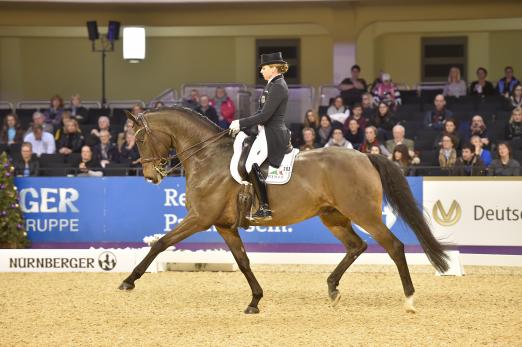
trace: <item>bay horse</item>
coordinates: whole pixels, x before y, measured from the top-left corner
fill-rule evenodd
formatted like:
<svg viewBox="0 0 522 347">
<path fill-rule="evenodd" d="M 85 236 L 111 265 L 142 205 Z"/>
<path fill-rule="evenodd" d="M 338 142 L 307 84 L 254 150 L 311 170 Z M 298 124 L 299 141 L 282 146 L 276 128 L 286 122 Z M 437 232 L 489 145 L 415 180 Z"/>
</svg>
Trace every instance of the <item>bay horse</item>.
<svg viewBox="0 0 522 347">
<path fill-rule="evenodd" d="M 327 228 L 346 247 L 346 254 L 327 279 L 328 294 L 333 306 L 341 299 L 338 287 L 340 279 L 348 268 L 367 247 L 366 243 L 354 232 L 351 223 L 356 223 L 367 231 L 387 252 L 398 268 L 405 296 L 405 308 L 407 312 L 415 312 L 413 300 L 414 289 L 406 261 L 403 243 L 395 237 L 382 221 L 382 207 L 383 191 L 392 209 L 401 216 L 414 232 L 432 265 L 441 272 L 448 269 L 447 258 L 442 246 L 434 237 L 399 167 L 382 155 L 369 155 L 353 150 L 331 147 L 301 152 L 295 160 L 291 181 L 283 185 L 269 185 L 268 190 L 273 216 L 271 221 L 253 225 L 280 226 L 294 224 L 318 215 Z M 127 113 L 127 117 L 132 121 L 136 134 L 136 141 L 142 160 L 144 178 L 158 185 L 166 174 L 165 167 L 171 150 L 175 149 L 181 159 L 186 177 L 186 206 L 188 213 L 181 223 L 153 244 L 149 252 L 118 288 L 122 290 L 133 290 L 135 284 L 158 254 L 195 233 L 206 230 L 214 225 L 232 253 L 240 269 L 246 278 L 251 289 L 252 298 L 244 313 L 259 313 L 258 304 L 263 295 L 262 289 L 251 270 L 248 257 L 237 229 L 237 196 L 241 186 L 231 176 L 229 166 L 232 155 L 233 141 L 227 132 L 196 112 L 182 107 L 172 107 L 146 111 L 137 116 Z"/>
</svg>

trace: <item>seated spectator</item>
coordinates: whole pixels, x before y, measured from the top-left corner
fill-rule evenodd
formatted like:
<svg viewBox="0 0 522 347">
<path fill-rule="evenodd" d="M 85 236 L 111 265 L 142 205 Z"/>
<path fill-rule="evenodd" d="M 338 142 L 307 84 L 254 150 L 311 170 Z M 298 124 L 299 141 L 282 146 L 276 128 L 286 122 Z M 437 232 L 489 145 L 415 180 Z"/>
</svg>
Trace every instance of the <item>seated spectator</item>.
<svg viewBox="0 0 522 347">
<path fill-rule="evenodd" d="M 88 145 L 93 146 L 100 143 L 100 135 L 102 130 L 107 130 L 111 136 L 111 140 L 113 137 L 113 133 L 110 126 L 110 121 L 108 117 L 106 116 L 100 116 L 98 120 L 98 127 L 94 129 L 91 130 L 91 133 L 89 137 L 86 141 L 87 146 Z M 134 112 L 134 107 L 133 110 Z"/>
<path fill-rule="evenodd" d="M 314 129 L 315 132 L 317 132 L 320 126 L 320 122 L 316 112 L 310 109 L 306 111 L 305 116 L 304 124 L 304 128 L 310 128 Z"/>
<path fill-rule="evenodd" d="M 387 156 L 391 155 L 390 154 L 384 146 L 378 141 L 377 136 L 377 129 L 373 126 L 368 126 L 365 130 L 365 138 L 359 150 L 363 153 L 371 153 L 370 151 L 372 146 L 377 146 L 380 150 L 380 154 Z"/>
<path fill-rule="evenodd" d="M 484 163 L 480 157 L 475 153 L 475 147 L 469 143 L 462 146 L 462 156 L 458 158 L 453 171 L 451 175 L 460 176 L 480 176 L 484 175 L 485 171 L 485 167 Z"/>
<path fill-rule="evenodd" d="M 510 141 L 513 140 L 522 140 L 522 109 L 521 107 L 513 109 L 510 119 L 506 125 L 505 134 L 505 139 Z"/>
<path fill-rule="evenodd" d="M 10 113 L 5 116 L 3 123 L 2 129 L 0 133 L 0 144 L 4 144 L 8 145 L 15 144 L 20 144 L 23 142 L 24 132 L 22 128 L 18 118 L 16 114 Z"/>
<path fill-rule="evenodd" d="M 512 159 L 512 151 L 509 143 L 505 142 L 500 142 L 497 147 L 499 159 L 494 159 L 488 169 L 488 176 L 520 176 L 522 172 L 520 163 L 516 160 Z"/>
<path fill-rule="evenodd" d="M 458 151 L 461 147 L 461 138 L 458 132 L 458 126 L 456 120 L 452 118 L 448 118 L 444 123 L 442 131 L 437 137 L 434 144 L 434 148 L 439 149 L 442 145 L 442 137 L 446 135 L 449 135 L 453 137 L 455 143 L 455 147 Z"/>
<path fill-rule="evenodd" d="M 49 124 L 45 123 L 45 117 L 43 113 L 37 111 L 33 113 L 32 118 L 33 121 L 28 129 L 25 134 L 26 135 L 32 132 L 32 126 L 35 125 L 41 125 L 44 131 L 53 134 L 53 126 Z"/>
<path fill-rule="evenodd" d="M 397 124 L 397 121 L 393 115 L 388 105 L 384 102 L 380 102 L 376 113 L 370 120 L 370 124 L 376 127 L 378 131 L 378 135 L 381 140 L 384 141 L 390 138 L 393 127 Z"/>
<path fill-rule="evenodd" d="M 129 166 L 134 168 L 140 166 L 140 154 L 135 141 L 135 133 L 131 131 L 126 133 L 126 138 L 120 149 L 120 158 L 119 162 L 129 163 Z"/>
<path fill-rule="evenodd" d="M 128 119 L 124 125 L 123 130 L 122 132 L 118 133 L 116 143 L 118 148 L 121 148 L 123 144 L 126 140 L 126 135 L 129 131 L 130 132 L 134 134 L 134 128 L 133 130 L 134 123 L 132 120 Z"/>
<path fill-rule="evenodd" d="M 489 137 L 488 130 L 481 115 L 476 115 L 472 117 L 470 126 L 467 130 L 467 138 L 471 140 L 471 136 L 472 137 L 476 135 L 479 136 L 481 140 L 484 147 L 488 149 L 491 148 L 491 142 Z"/>
<path fill-rule="evenodd" d="M 368 119 L 364 116 L 363 112 L 363 108 L 361 104 L 354 104 L 353 108 L 352 109 L 352 114 L 346 119 L 345 123 L 345 127 L 346 129 L 351 119 L 352 120 L 353 119 L 357 121 L 361 130 L 361 131 L 365 129 L 368 124 Z M 372 117 L 374 116 L 373 114 Z"/>
<path fill-rule="evenodd" d="M 360 69 L 359 65 L 353 65 L 351 68 L 351 77 L 343 79 L 343 80 L 339 86 L 339 90 L 341 91 L 341 97 L 345 105 L 351 105 L 355 103 L 360 103 L 362 95 L 367 91 L 367 85 L 365 80 L 360 77 Z"/>
<path fill-rule="evenodd" d="M 65 128 L 68 121 L 72 119 L 71 113 L 68 111 L 63 111 L 62 116 L 59 128 L 55 129 L 54 136 L 55 142 L 58 143 L 61 139 L 63 135 L 66 131 Z"/>
<path fill-rule="evenodd" d="M 519 82 L 515 76 L 514 78 L 514 71 L 512 67 L 511 66 L 507 66 L 504 70 L 505 76 L 498 81 L 497 86 L 497 90 L 498 94 L 503 95 L 507 98 L 512 94 L 513 90 L 519 83 Z"/>
<path fill-rule="evenodd" d="M 382 83 L 379 83 L 373 88 L 374 104 L 378 105 L 382 102 L 389 106 L 392 110 L 396 110 L 398 106 L 402 104 L 401 95 L 399 90 L 391 80 L 390 74 L 386 73 L 382 73 Z"/>
<path fill-rule="evenodd" d="M 219 121 L 218 115 L 216 109 L 209 104 L 209 99 L 207 95 L 202 95 L 200 98 L 200 102 L 199 106 L 195 108 L 195 111 L 210 119 L 211 121 L 220 126 L 226 129 L 227 125 L 225 121 Z"/>
<path fill-rule="evenodd" d="M 158 109 L 166 107 L 165 106 L 164 102 L 160 100 L 159 100 L 155 101 L 155 102 L 153 106 L 154 109 Z"/>
<path fill-rule="evenodd" d="M 50 108 L 44 112 L 45 119 L 45 123 L 52 125 L 54 130 L 59 128 L 61 123 L 62 112 L 64 111 L 64 106 L 63 99 L 58 95 L 54 95 L 50 100 Z"/>
<path fill-rule="evenodd" d="M 118 163 L 120 158 L 117 146 L 111 141 L 111 136 L 108 130 L 100 130 L 100 143 L 93 146 L 92 150 L 94 157 L 104 169 L 107 164 L 115 162 Z"/>
<path fill-rule="evenodd" d="M 368 92 L 363 94 L 362 99 L 361 105 L 362 107 L 362 112 L 363 118 L 368 119 L 370 119 L 375 113 L 375 107 L 373 95 Z M 361 128 L 366 128 L 360 124 Z M 354 112 L 352 107 L 352 113 Z"/>
<path fill-rule="evenodd" d="M 21 157 L 14 162 L 15 171 L 15 175 L 20 176 L 26 177 L 31 176 L 38 176 L 39 164 L 37 160 L 33 158 L 32 145 L 28 142 L 24 142 L 21 147 Z"/>
<path fill-rule="evenodd" d="M 227 95 L 226 91 L 224 87 L 217 87 L 215 93 L 215 98 L 210 101 L 210 105 L 214 107 L 217 111 L 220 122 L 224 120 L 228 126 L 234 119 L 235 113 L 235 107 L 234 103 Z"/>
<path fill-rule="evenodd" d="M 448 81 L 445 85 L 443 91 L 443 95 L 447 97 L 454 97 L 458 98 L 464 96 L 466 96 L 467 92 L 467 88 L 465 80 L 461 80 L 461 73 L 459 67 L 452 67 L 449 72 Z"/>
<path fill-rule="evenodd" d="M 487 71 L 484 67 L 479 67 L 476 72 L 478 80 L 471 83 L 469 95 L 477 95 L 482 97 L 494 95 L 496 94 L 496 90 L 493 85 L 490 81 L 486 80 L 487 76 Z"/>
<path fill-rule="evenodd" d="M 439 152 L 439 164 L 440 168 L 445 169 L 449 169 L 453 168 L 456 162 L 457 158 L 457 153 L 455 149 L 455 143 L 453 138 L 448 135 L 442 136 L 442 146 Z"/>
<path fill-rule="evenodd" d="M 43 131 L 43 126 L 37 124 L 32 126 L 32 132 L 26 135 L 23 142 L 27 142 L 31 143 L 33 152 L 39 157 L 42 153 L 49 154 L 54 154 L 56 150 L 55 141 L 53 137 L 50 133 Z"/>
<path fill-rule="evenodd" d="M 370 148 L 370 152 L 368 153 L 373 154 L 377 154 L 382 155 L 381 146 L 377 145 L 372 145 Z"/>
<path fill-rule="evenodd" d="M 332 122 L 329 116 L 327 115 L 322 115 L 320 119 L 320 127 L 318 130 L 317 135 L 318 135 L 316 140 L 319 146 L 320 147 L 324 147 L 328 141 L 329 141 L 333 131 Z"/>
<path fill-rule="evenodd" d="M 182 105 L 189 108 L 194 109 L 199 106 L 199 97 L 200 99 L 199 91 L 196 89 L 192 89 L 188 98 L 184 98 L 182 101 Z"/>
<path fill-rule="evenodd" d="M 300 148 L 301 151 L 311 150 L 317 148 L 318 148 L 316 141 L 316 134 L 314 128 L 306 127 L 302 130 L 302 132 L 304 143 Z"/>
<path fill-rule="evenodd" d="M 471 144 L 473 145 L 475 149 L 474 153 L 478 156 L 480 157 L 484 164 L 484 165 L 488 166 L 491 164 L 492 160 L 491 154 L 489 150 L 485 149 L 484 148 L 484 144 L 481 138 L 477 135 L 473 135 L 470 140 Z"/>
<path fill-rule="evenodd" d="M 339 96 L 334 99 L 334 103 L 328 108 L 327 113 L 330 117 L 330 119 L 334 122 L 338 122 L 342 124 L 343 124 L 350 114 L 350 111 L 343 105 L 343 101 L 341 97 Z"/>
<path fill-rule="evenodd" d="M 393 127 L 393 139 L 386 141 L 385 145 L 388 152 L 392 153 L 395 148 L 399 145 L 405 145 L 407 148 L 409 153 L 409 157 L 414 157 L 414 141 L 410 139 L 405 138 L 405 129 L 402 125 L 398 124 Z"/>
<path fill-rule="evenodd" d="M 72 153 L 80 153 L 81 149 L 84 144 L 84 139 L 77 122 L 75 119 L 68 119 L 65 124 L 65 132 L 57 143 L 58 153 L 66 156 Z"/>
<path fill-rule="evenodd" d="M 345 138 L 352 144 L 355 149 L 359 149 L 364 140 L 364 133 L 363 129 L 360 128 L 359 124 L 356 119 L 353 118 L 348 120 L 348 128 L 345 132 Z"/>
<path fill-rule="evenodd" d="M 81 148 L 81 157 L 79 162 L 76 166 L 79 170 L 78 176 L 92 176 L 99 177 L 103 176 L 103 172 L 100 169 L 100 163 L 93 156 L 92 150 L 89 146 L 85 145 Z"/>
<path fill-rule="evenodd" d="M 418 164 L 419 160 L 414 161 L 410 155 L 408 147 L 404 144 L 399 144 L 393 148 L 392 152 L 391 159 L 401 170 L 405 176 L 415 176 L 415 171 L 412 167 L 413 164 Z"/>
<path fill-rule="evenodd" d="M 344 148 L 353 149 L 353 145 L 348 141 L 345 139 L 344 134 L 342 128 L 338 127 L 337 127 L 333 129 L 332 136 L 328 142 L 325 146 L 326 147 L 340 147 Z"/>
<path fill-rule="evenodd" d="M 512 107 L 514 107 L 512 108 L 522 107 L 522 84 L 519 84 L 514 88 L 512 93 L 509 99 Z"/>
<path fill-rule="evenodd" d="M 425 118 L 425 126 L 432 129 L 437 130 L 441 130 L 446 119 L 453 117 L 453 112 L 446 108 L 446 102 L 445 98 L 441 93 L 435 97 L 434 102 L 434 106 L 435 106 L 434 110 L 427 112 Z"/>
<path fill-rule="evenodd" d="M 83 124 L 88 123 L 88 112 L 87 108 L 84 107 L 81 102 L 81 98 L 79 94 L 75 94 L 71 96 L 70 103 L 68 110 L 72 116 L 76 119 L 78 123 Z"/>
</svg>

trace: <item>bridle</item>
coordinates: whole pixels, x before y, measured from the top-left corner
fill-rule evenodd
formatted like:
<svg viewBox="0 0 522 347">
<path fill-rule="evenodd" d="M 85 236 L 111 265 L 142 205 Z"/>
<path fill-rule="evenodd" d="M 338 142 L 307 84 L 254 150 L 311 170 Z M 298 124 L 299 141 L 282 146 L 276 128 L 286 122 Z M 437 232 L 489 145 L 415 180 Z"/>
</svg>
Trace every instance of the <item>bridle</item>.
<svg viewBox="0 0 522 347">
<path fill-rule="evenodd" d="M 154 168 L 159 175 L 163 178 L 167 176 L 173 172 L 183 164 L 188 159 L 225 135 L 229 133 L 228 129 L 224 130 L 190 146 L 181 152 L 165 157 L 160 156 L 156 146 L 156 138 L 153 136 L 152 131 L 143 113 L 138 113 L 137 120 L 142 123 L 143 127 L 137 130 L 135 134 L 136 138 L 140 131 L 145 130 L 151 142 L 153 157 L 141 159 L 141 164 L 152 162 Z M 178 159 L 179 163 L 169 169 L 165 168 L 172 159 Z M 180 157 L 188 151 L 201 145 L 203 145 L 185 157 Z M 172 135 L 162 130 L 155 130 L 168 135 L 172 140 Z"/>
</svg>

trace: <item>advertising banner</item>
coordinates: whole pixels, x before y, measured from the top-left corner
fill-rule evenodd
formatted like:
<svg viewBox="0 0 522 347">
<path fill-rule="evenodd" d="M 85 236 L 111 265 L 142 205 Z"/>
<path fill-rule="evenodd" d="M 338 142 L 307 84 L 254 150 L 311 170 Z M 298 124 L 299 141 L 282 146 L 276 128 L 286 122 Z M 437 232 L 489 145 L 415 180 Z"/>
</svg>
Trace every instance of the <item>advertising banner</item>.
<svg viewBox="0 0 522 347">
<path fill-rule="evenodd" d="M 159 185 L 148 184 L 142 177 L 67 178 L 69 177 L 37 178 L 17 178 L 16 182 L 20 196 L 20 204 L 24 212 L 28 234 L 35 248 L 83 248 L 91 246 L 102 247 L 142 247 L 144 236 L 166 233 L 176 227 L 187 213 L 185 206 L 185 179 L 181 177 L 168 177 Z M 286 252 L 344 252 L 344 248 L 340 243 L 316 217 L 298 224 L 278 227 L 255 227 L 240 231 L 248 250 Z M 225 248 L 224 242 L 215 229 L 211 228 L 190 237 L 179 245 L 178 248 L 199 249 Z M 383 204 L 383 221 L 399 239 L 409 246 L 418 247 L 418 241 L 403 221 L 395 216 L 388 205 Z M 413 177 L 408 179 L 414 195 L 420 206 L 422 201 L 422 178 Z M 363 230 L 356 228 L 361 236 L 370 244 L 370 249 L 375 243 Z"/>
</svg>

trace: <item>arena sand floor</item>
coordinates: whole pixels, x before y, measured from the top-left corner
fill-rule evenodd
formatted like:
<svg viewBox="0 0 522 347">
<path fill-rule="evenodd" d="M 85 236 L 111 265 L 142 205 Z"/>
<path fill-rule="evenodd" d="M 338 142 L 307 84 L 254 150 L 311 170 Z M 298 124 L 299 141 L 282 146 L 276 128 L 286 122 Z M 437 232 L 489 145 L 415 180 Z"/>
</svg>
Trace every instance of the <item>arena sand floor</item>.
<svg viewBox="0 0 522 347">
<path fill-rule="evenodd" d="M 416 314 L 407 314 L 403 309 L 403 295 L 399 277 L 394 267 L 358 265 L 346 274 L 339 286 L 343 296 L 337 308 L 330 307 L 327 295 L 326 278 L 333 266 L 253 266 L 265 294 L 260 306 L 261 314 L 248 316 L 242 313 L 250 298 L 250 291 L 241 273 L 173 272 L 144 275 L 133 292 L 121 292 L 115 289 L 126 274 L 89 273 L 39 274 L 0 273 L 0 346 L 359 346 L 377 345 L 408 346 L 468 345 L 522 346 L 522 268 L 466 267 L 467 275 L 463 277 L 436 277 L 432 268 L 423 266 L 411 267 L 413 280 L 416 287 Z"/>
</svg>

